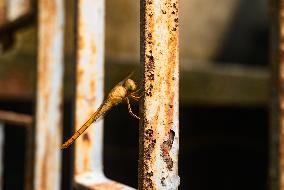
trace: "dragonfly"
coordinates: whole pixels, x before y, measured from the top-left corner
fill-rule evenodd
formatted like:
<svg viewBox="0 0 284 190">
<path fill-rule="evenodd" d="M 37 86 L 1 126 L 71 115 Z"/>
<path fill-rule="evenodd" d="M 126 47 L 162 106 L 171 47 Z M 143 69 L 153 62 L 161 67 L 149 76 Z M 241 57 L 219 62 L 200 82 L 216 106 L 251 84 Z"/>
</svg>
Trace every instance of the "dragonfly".
<svg viewBox="0 0 284 190">
<path fill-rule="evenodd" d="M 140 90 L 134 80 L 130 79 L 130 78 L 132 74 L 130 74 L 123 80 L 116 85 L 110 92 L 107 97 L 100 106 L 80 128 L 66 141 L 61 145 L 61 149 L 63 149 L 67 148 L 93 123 L 97 121 L 98 119 L 104 115 L 111 109 L 115 106 L 125 101 L 126 101 L 130 115 L 131 115 L 137 119 L 141 119 L 139 117 L 132 112 L 129 98 L 131 98 L 136 101 L 138 101 L 142 97 L 138 94 Z"/>
</svg>

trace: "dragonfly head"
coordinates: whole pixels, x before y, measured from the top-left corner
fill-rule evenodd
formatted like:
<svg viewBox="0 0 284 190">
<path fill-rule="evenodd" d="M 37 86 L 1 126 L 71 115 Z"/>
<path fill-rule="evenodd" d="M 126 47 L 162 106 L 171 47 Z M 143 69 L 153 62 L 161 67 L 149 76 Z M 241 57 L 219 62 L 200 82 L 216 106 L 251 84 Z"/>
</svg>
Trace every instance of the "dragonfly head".
<svg viewBox="0 0 284 190">
<path fill-rule="evenodd" d="M 132 92 L 136 90 L 137 89 L 137 85 L 135 83 L 132 79 L 128 79 L 124 82 L 124 86 L 128 92 Z"/>
</svg>

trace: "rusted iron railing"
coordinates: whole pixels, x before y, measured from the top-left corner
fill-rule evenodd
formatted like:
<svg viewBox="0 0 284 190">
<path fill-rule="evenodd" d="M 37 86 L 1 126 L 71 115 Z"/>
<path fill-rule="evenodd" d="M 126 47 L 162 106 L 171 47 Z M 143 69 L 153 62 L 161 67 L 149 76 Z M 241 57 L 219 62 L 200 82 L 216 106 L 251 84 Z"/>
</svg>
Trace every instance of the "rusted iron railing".
<svg viewBox="0 0 284 190">
<path fill-rule="evenodd" d="M 179 30 L 178 9 L 178 0 L 141 0 L 142 29 L 141 42 L 141 61 L 143 68 L 143 100 L 141 106 L 139 176 L 139 189 L 178 189 L 179 183 L 178 169 L 179 129 L 178 117 L 179 99 L 179 67 L 178 34 Z M 61 188 L 61 153 L 60 146 L 62 142 L 62 121 L 63 58 L 64 6 L 62 0 L 38 0 L 38 59 L 36 105 L 35 127 L 32 133 L 35 141 L 32 155 L 28 154 L 34 163 L 30 163 L 28 168 L 35 172 L 27 179 L 26 189 L 54 190 Z M 105 0 L 76 0 L 76 11 L 76 62 L 75 107 L 74 130 L 78 129 L 85 121 L 99 106 L 103 102 L 104 82 L 104 54 Z M 110 179 L 103 174 L 103 120 L 100 120 L 87 130 L 75 143 L 74 174 L 73 178 L 76 189 L 134 189 Z M 22 122 L 21 124 L 31 126 L 32 119 L 23 115 L 16 115 L 0 112 L 0 121 L 17 122 Z M 4 125 L 0 123 L 0 147 L 2 146 L 3 134 L 2 129 Z M 29 141 L 27 149 L 30 149 L 31 141 Z M 2 168 L 0 163 L 0 176 Z"/>
<path fill-rule="evenodd" d="M 35 171 L 33 184 L 35 190 L 51 190 L 60 189 L 61 177 L 61 153 L 60 146 L 62 142 L 62 103 L 63 71 L 63 45 L 64 23 L 64 5 L 62 0 L 38 0 L 38 59 L 37 80 L 36 119 L 35 140 Z"/>
<path fill-rule="evenodd" d="M 143 75 L 143 79 L 144 99 L 141 106 L 140 139 L 139 172 L 139 189 L 178 189 L 179 182 L 178 169 L 179 130 L 179 92 L 179 58 L 178 44 L 179 40 L 178 35 L 179 27 L 178 12 L 179 14 L 178 0 L 141 0 L 141 7 L 142 11 L 141 16 L 142 21 L 141 30 L 141 62 L 144 70 Z"/>
</svg>

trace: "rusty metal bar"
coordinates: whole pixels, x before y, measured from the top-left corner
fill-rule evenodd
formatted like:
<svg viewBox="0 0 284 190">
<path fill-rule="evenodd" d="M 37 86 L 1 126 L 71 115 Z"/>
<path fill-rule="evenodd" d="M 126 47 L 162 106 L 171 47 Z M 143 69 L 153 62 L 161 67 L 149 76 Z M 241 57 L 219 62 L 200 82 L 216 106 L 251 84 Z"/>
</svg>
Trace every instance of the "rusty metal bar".
<svg viewBox="0 0 284 190">
<path fill-rule="evenodd" d="M 280 190 L 284 190 L 284 4 L 283 0 L 280 0 L 279 3 L 279 23 L 279 48 L 280 52 L 279 69 L 279 78 L 280 82 L 279 87 L 279 96 L 280 100 L 279 104 L 280 108 L 280 129 L 279 133 L 280 147 L 280 174 L 279 178 L 280 180 Z"/>
<path fill-rule="evenodd" d="M 1 120 L 0 125 L 0 190 L 4 189 L 3 188 L 4 181 L 2 180 L 4 179 L 3 176 L 4 178 L 3 173 L 5 172 L 3 172 L 5 168 L 4 167 L 4 163 L 3 165 L 4 159 L 4 137 L 5 139 L 4 130 L 4 124 Z"/>
<path fill-rule="evenodd" d="M 0 0 L 0 27 L 4 22 L 5 24 L 6 18 L 6 0 Z"/>
<path fill-rule="evenodd" d="M 32 116 L 25 114 L 17 113 L 9 111 L 0 110 L 0 121 L 3 121 L 5 123 L 13 124 L 25 127 L 30 127 L 32 123 Z"/>
<path fill-rule="evenodd" d="M 35 143 L 35 171 L 33 188 L 37 190 L 53 190 L 60 189 L 61 171 L 61 153 L 60 146 L 62 142 L 62 105 L 63 69 L 63 45 L 64 23 L 64 1 L 60 0 L 38 0 L 38 59 L 37 82 L 36 116 Z"/>
<path fill-rule="evenodd" d="M 94 0 L 77 0 L 77 26 L 76 63 L 76 92 L 75 109 L 76 107 L 75 116 L 75 130 L 79 129 L 86 120 L 96 109 L 103 100 L 104 69 L 104 0 L 92 1 Z M 76 141 L 75 160 L 75 171 L 76 177 L 91 171 L 102 172 L 102 146 L 103 120 L 97 122 L 91 127 Z"/>
<path fill-rule="evenodd" d="M 270 66 L 271 72 L 270 79 L 272 83 L 271 87 L 270 116 L 269 139 L 269 171 L 268 175 L 269 189 L 274 190 L 280 190 L 280 169 L 281 171 L 280 162 L 281 156 L 280 154 L 281 150 L 280 146 L 281 130 L 280 132 L 281 126 L 280 94 L 281 94 L 279 86 L 280 82 L 280 72 L 279 68 L 280 64 L 279 59 L 280 61 L 279 39 L 280 35 L 279 34 L 279 28 L 280 22 L 279 16 L 280 16 L 279 12 L 279 8 L 280 0 L 270 0 L 269 4 L 270 12 L 270 62 L 271 62 Z"/>
<path fill-rule="evenodd" d="M 140 107 L 141 114 L 140 129 L 139 176 L 138 189 L 154 189 L 158 190 L 165 189 L 178 189 L 179 184 L 178 167 L 179 133 L 179 54 L 178 44 L 179 40 L 178 34 L 179 30 L 179 19 L 178 15 L 179 11 L 179 0 L 141 0 L 141 62 L 144 70 L 143 75 L 143 86 L 144 98 Z"/>
<path fill-rule="evenodd" d="M 77 25 L 76 23 L 77 30 L 76 37 L 77 35 L 76 48 L 76 78 L 75 117 L 75 130 L 79 129 L 80 127 L 85 121 L 96 109 L 103 100 L 104 68 L 104 0 L 92 1 L 94 0 L 77 0 Z M 94 184 L 99 177 L 104 179 L 102 158 L 102 154 L 103 120 L 100 120 L 92 126 L 75 142 L 75 181 L 78 186 L 90 186 Z"/>
<path fill-rule="evenodd" d="M 79 129 L 81 126 L 87 119 L 99 106 L 103 102 L 104 82 L 104 43 L 105 9 L 105 0 L 99 0 L 95 1 L 91 0 L 77 0 L 77 23 L 76 62 L 76 73 L 75 122 L 75 130 Z M 103 119 L 93 124 L 87 131 L 85 131 L 81 138 L 77 139 L 75 143 L 75 184 L 77 189 L 94 189 L 98 190 L 111 189 L 133 189 L 124 185 L 106 178 L 103 172 Z"/>
</svg>

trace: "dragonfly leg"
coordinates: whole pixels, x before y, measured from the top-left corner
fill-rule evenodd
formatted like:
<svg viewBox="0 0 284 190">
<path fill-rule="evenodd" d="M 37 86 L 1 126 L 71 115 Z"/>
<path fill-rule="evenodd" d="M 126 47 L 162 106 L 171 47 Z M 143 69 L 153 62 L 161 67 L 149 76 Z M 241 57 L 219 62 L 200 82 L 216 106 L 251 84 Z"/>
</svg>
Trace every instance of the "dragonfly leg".
<svg viewBox="0 0 284 190">
<path fill-rule="evenodd" d="M 142 98 L 140 97 L 143 97 L 143 95 L 137 96 L 133 94 L 130 94 L 130 97 L 135 100 L 138 101 Z"/>
<path fill-rule="evenodd" d="M 135 96 L 139 95 L 139 93 L 141 90 L 141 88 L 138 89 L 130 94 L 133 96 Z"/>
<path fill-rule="evenodd" d="M 132 93 L 138 93 L 141 89 L 142 88 L 138 88 L 137 90 Z"/>
<path fill-rule="evenodd" d="M 126 98 L 126 99 L 128 106 L 128 110 L 130 114 L 131 115 L 137 119 L 141 119 L 139 117 L 132 112 L 130 104 L 129 98 Z"/>
</svg>

